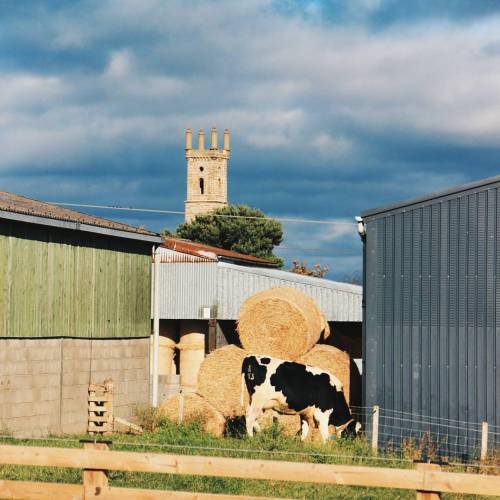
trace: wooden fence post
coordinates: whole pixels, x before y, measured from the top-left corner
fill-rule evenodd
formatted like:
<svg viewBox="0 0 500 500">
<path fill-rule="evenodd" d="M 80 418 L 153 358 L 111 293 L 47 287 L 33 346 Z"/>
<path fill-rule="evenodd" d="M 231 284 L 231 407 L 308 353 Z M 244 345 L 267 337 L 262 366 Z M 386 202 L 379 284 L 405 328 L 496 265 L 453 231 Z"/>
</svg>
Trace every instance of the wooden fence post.
<svg viewBox="0 0 500 500">
<path fill-rule="evenodd" d="M 481 445 L 480 459 L 481 461 L 485 461 L 487 457 L 488 445 L 488 425 L 487 421 L 482 423 Z"/>
<path fill-rule="evenodd" d="M 441 499 L 441 493 L 436 491 L 420 490 L 416 490 L 416 500 L 437 500 Z M 416 469 L 422 471 L 432 471 L 437 472 L 441 471 L 441 467 L 439 464 L 423 463 L 416 463 Z"/>
<path fill-rule="evenodd" d="M 178 419 L 178 423 L 181 424 L 183 422 L 184 418 L 184 402 L 185 404 L 184 397 L 184 393 L 182 389 L 180 389 L 179 394 L 179 404 L 178 411 L 179 409 Z"/>
<path fill-rule="evenodd" d="M 378 438 L 379 416 L 379 407 L 380 406 L 376 405 L 373 407 L 372 422 L 372 434 L 371 445 L 372 451 L 374 455 L 377 455 L 378 449 Z"/>
<path fill-rule="evenodd" d="M 83 469 L 83 477 L 84 499 L 92 499 L 98 497 L 103 494 L 103 492 L 109 488 L 108 483 L 108 471 L 101 469 Z M 109 450 L 110 441 L 88 441 L 82 440 L 85 449 Z"/>
</svg>

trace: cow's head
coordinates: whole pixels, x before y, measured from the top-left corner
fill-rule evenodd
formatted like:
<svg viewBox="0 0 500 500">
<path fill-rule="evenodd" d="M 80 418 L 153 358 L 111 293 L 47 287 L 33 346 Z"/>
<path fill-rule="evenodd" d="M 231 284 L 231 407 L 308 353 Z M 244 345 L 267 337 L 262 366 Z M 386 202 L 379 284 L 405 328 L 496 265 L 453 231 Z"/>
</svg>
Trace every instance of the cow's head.
<svg viewBox="0 0 500 500">
<path fill-rule="evenodd" d="M 339 427 L 336 432 L 338 438 L 354 438 L 360 435 L 362 427 L 361 423 L 358 422 L 353 419 L 344 427 Z"/>
</svg>

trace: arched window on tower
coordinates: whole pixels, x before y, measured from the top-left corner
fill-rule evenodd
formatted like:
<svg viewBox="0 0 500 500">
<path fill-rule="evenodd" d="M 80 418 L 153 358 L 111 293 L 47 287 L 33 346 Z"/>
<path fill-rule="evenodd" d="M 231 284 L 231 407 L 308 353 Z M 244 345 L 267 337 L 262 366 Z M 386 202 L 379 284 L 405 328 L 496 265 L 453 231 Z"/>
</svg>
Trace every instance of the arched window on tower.
<svg viewBox="0 0 500 500">
<path fill-rule="evenodd" d="M 199 179 L 200 194 L 204 195 L 204 179 L 202 178 Z"/>
</svg>

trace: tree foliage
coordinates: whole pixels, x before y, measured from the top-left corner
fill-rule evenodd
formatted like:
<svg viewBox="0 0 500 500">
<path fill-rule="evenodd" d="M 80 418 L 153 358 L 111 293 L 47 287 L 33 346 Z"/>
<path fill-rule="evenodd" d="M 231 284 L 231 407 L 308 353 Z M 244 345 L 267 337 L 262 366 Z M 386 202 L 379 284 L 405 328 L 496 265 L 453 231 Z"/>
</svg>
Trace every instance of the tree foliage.
<svg viewBox="0 0 500 500">
<path fill-rule="evenodd" d="M 193 221 L 179 225 L 174 236 L 222 248 L 270 260 L 282 266 L 284 260 L 272 254 L 274 247 L 282 243 L 283 235 L 283 229 L 281 223 L 275 220 L 266 218 L 261 210 L 244 205 L 229 205 L 211 213 L 197 216 Z"/>
</svg>

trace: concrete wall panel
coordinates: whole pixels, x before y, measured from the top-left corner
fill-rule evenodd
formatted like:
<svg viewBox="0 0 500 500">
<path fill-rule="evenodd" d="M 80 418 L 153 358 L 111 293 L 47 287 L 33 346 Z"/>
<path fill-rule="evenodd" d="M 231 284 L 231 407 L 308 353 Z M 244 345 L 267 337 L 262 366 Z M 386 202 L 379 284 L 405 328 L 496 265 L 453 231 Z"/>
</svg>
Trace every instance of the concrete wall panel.
<svg viewBox="0 0 500 500">
<path fill-rule="evenodd" d="M 3 433 L 10 432 L 16 436 L 42 436 L 51 433 L 81 433 L 86 432 L 88 387 L 89 383 L 102 383 L 110 377 L 114 383 L 114 414 L 128 419 L 133 416 L 135 406 L 149 402 L 149 339 L 89 340 L 88 339 L 61 339 L 0 339 L 0 428 Z"/>
</svg>

